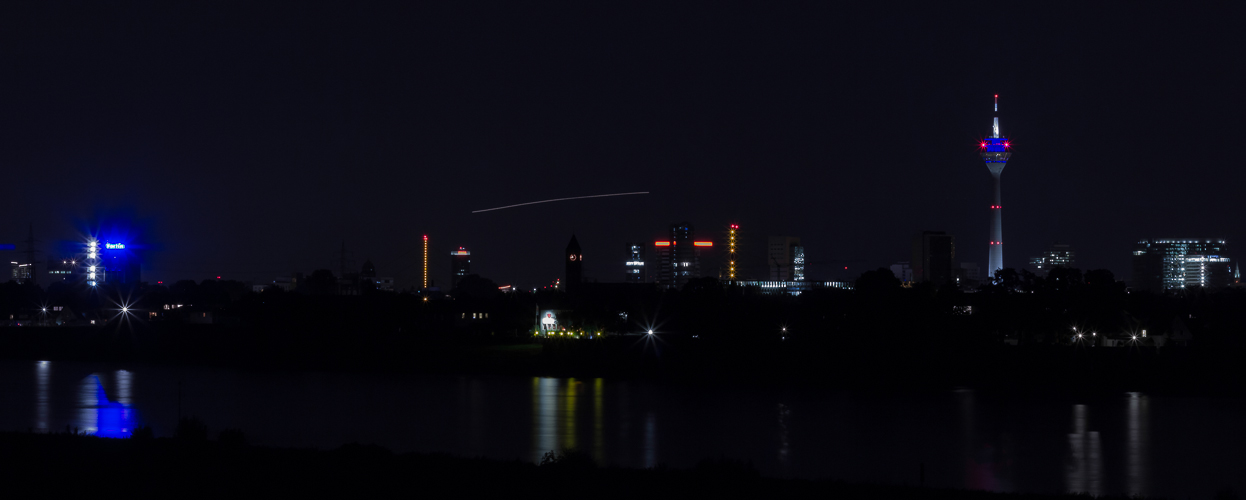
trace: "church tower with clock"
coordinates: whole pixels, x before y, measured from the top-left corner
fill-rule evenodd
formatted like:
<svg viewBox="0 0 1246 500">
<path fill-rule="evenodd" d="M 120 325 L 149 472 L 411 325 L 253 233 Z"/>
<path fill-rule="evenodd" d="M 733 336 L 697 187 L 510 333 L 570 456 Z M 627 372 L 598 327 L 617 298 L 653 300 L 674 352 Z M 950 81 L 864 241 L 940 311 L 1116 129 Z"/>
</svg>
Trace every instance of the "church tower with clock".
<svg viewBox="0 0 1246 500">
<path fill-rule="evenodd" d="M 565 289 L 569 292 L 574 291 L 582 281 L 583 276 L 582 269 L 583 258 L 581 249 L 574 234 L 566 248 L 564 261 L 565 265 Z"/>
</svg>

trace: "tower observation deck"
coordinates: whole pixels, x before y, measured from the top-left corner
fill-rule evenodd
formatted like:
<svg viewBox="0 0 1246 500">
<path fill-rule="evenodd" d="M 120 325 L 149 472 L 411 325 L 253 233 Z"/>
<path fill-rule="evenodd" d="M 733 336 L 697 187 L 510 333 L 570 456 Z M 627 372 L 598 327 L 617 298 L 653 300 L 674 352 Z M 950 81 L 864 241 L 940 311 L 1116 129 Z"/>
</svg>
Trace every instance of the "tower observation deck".
<svg viewBox="0 0 1246 500">
<path fill-rule="evenodd" d="M 981 156 L 993 178 L 994 195 L 993 202 L 990 206 L 991 220 L 988 267 L 987 271 L 989 276 L 993 279 L 997 270 L 1003 269 L 1002 212 L 1001 189 L 1000 179 L 1002 172 L 1010 156 L 1010 141 L 1000 133 L 998 113 L 998 95 L 995 95 L 995 116 L 991 137 L 982 140 L 980 144 Z"/>
</svg>

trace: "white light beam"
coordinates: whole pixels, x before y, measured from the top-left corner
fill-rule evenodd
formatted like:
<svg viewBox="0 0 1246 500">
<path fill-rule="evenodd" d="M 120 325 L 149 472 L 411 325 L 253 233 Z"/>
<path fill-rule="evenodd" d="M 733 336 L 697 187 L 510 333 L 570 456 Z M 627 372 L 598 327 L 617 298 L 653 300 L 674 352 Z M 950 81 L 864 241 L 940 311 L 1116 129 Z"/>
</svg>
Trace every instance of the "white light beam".
<svg viewBox="0 0 1246 500">
<path fill-rule="evenodd" d="M 544 203 L 579 199 L 634 195 L 649 194 L 649 192 L 629 192 L 627 193 L 623 193 L 607 194 L 582 196 L 536 201 L 517 204 L 473 211 L 470 213 L 477 213 L 516 207 L 528 205 Z"/>
</svg>

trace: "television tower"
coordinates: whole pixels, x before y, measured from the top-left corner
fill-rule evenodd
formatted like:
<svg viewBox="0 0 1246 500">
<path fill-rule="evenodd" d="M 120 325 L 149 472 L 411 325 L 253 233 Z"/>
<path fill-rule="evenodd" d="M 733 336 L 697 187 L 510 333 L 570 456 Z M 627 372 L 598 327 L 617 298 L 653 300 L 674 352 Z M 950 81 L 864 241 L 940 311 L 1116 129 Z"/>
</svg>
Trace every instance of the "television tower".
<svg viewBox="0 0 1246 500">
<path fill-rule="evenodd" d="M 996 271 L 1003 269 L 1002 212 L 1000 177 L 1005 166 L 1010 156 L 1010 141 L 1005 137 L 1001 136 L 1000 131 L 998 113 L 998 95 L 995 95 L 995 114 L 993 128 L 991 137 L 983 140 L 980 145 L 981 151 L 980 155 L 991 173 L 994 181 L 994 197 L 991 207 L 991 221 L 989 255 L 987 272 L 990 279 L 994 279 Z"/>
</svg>

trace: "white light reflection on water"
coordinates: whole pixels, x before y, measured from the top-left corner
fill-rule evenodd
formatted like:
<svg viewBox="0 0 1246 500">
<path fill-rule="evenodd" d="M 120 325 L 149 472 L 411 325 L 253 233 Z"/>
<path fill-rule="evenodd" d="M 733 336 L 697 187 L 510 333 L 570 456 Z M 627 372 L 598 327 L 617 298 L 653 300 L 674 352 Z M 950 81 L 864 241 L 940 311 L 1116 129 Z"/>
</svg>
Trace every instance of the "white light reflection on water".
<svg viewBox="0 0 1246 500">
<path fill-rule="evenodd" d="M 50 362 L 46 361 L 40 361 L 36 363 L 36 416 L 34 428 L 36 432 L 49 432 L 50 396 L 50 373 L 51 369 Z"/>
<path fill-rule="evenodd" d="M 1147 396 L 1136 392 L 1128 393 L 1126 428 L 1127 432 L 1125 456 L 1126 464 L 1126 494 L 1130 496 L 1145 496 L 1148 491 L 1147 477 L 1149 444 L 1149 408 Z"/>
<path fill-rule="evenodd" d="M 962 388 L 954 391 L 954 396 L 959 403 L 964 461 L 964 478 L 963 487 L 987 491 L 1008 492 L 1015 490 L 1015 480 L 1012 466 L 1013 460 L 1007 436 L 987 425 L 990 418 L 978 419 L 979 411 L 992 411 L 988 408 L 979 410 L 976 393 L 972 390 Z"/>
<path fill-rule="evenodd" d="M 1099 432 L 1088 430 L 1087 416 L 1088 410 L 1086 405 L 1073 405 L 1073 433 L 1068 435 L 1070 446 L 1070 457 L 1066 475 L 1067 491 L 1071 493 L 1085 493 L 1094 496 L 1102 496 L 1102 457 Z"/>
<path fill-rule="evenodd" d="M 791 413 L 790 407 L 782 403 L 778 403 L 778 422 L 779 436 L 778 461 L 781 468 L 787 473 L 789 464 L 788 462 L 790 452 L 789 431 L 788 429 Z"/>
<path fill-rule="evenodd" d="M 539 463 L 544 454 L 551 451 L 555 451 L 559 448 L 558 435 L 556 431 L 557 417 L 557 403 L 558 399 L 557 388 L 558 379 L 534 377 L 532 381 L 533 413 L 533 460 Z"/>
<path fill-rule="evenodd" d="M 648 468 L 652 468 L 657 466 L 657 441 L 656 437 L 657 429 L 656 415 L 651 411 L 647 413 L 645 424 L 643 447 L 644 457 L 644 462 L 643 467 Z"/>
<path fill-rule="evenodd" d="M 126 370 L 117 370 L 114 375 L 115 377 L 116 402 L 125 405 L 131 405 L 132 392 L 133 374 Z"/>
<path fill-rule="evenodd" d="M 81 380 L 78 393 L 78 416 L 74 431 L 77 432 L 84 432 L 88 434 L 94 434 L 98 429 L 98 422 L 97 393 L 102 389 L 98 389 L 100 382 L 97 376 L 91 375 Z"/>
</svg>

